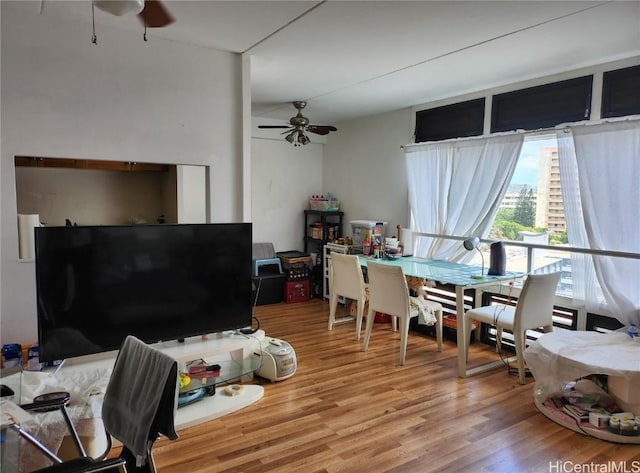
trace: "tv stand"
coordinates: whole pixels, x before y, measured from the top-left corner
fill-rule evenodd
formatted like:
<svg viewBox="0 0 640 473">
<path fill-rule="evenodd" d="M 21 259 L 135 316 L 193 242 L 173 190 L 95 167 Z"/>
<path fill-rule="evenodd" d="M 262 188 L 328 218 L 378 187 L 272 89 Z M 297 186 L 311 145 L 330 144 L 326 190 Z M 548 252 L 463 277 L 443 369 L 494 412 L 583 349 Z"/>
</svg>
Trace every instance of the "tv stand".
<svg viewBox="0 0 640 473">
<path fill-rule="evenodd" d="M 260 349 L 260 341 L 266 336 L 262 329 L 250 335 L 234 332 L 225 332 L 187 340 L 183 343 L 164 342 L 158 348 L 183 363 L 196 359 L 202 358 L 209 363 L 215 362 L 221 365 L 220 375 L 216 380 L 215 395 L 206 395 L 194 402 L 178 408 L 175 420 L 175 429 L 179 430 L 217 418 L 245 407 L 261 399 L 264 394 L 264 389 L 261 385 L 245 384 L 241 394 L 230 395 L 225 392 L 224 386 L 217 386 L 233 383 L 252 376 L 254 371 L 259 368 L 255 361 L 249 356 L 253 350 Z M 193 385 L 201 383 L 196 376 L 191 376 Z M 219 359 L 221 355 L 226 355 L 226 360 Z"/>
<path fill-rule="evenodd" d="M 253 350 L 259 349 L 265 333 L 262 329 L 250 335 L 242 334 L 235 331 L 231 331 L 187 338 L 182 343 L 176 340 L 156 343 L 152 345 L 178 361 L 180 369 L 184 369 L 184 363 L 201 358 L 210 363 L 218 363 L 222 366 L 219 384 L 237 382 L 243 379 L 250 379 L 257 368 L 249 356 Z M 206 396 L 194 403 L 180 407 L 177 411 L 174 423 L 176 431 L 220 417 L 245 407 L 261 399 L 264 394 L 264 389 L 261 385 L 245 384 L 241 394 L 232 396 L 224 392 L 224 387 L 216 387 L 216 395 Z M 87 372 L 113 367 L 117 350 L 107 354 L 91 355 L 69 359 L 65 362 L 65 373 L 69 374 Z"/>
</svg>

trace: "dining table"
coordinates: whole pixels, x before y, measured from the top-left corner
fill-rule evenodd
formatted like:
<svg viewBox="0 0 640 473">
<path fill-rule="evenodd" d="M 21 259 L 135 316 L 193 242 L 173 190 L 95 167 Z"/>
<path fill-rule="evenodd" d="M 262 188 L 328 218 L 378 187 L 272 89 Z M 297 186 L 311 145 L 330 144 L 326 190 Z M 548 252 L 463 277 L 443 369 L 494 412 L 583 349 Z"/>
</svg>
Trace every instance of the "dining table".
<svg viewBox="0 0 640 473">
<path fill-rule="evenodd" d="M 385 257 L 377 258 L 371 256 L 359 255 L 359 263 L 364 269 L 369 262 L 398 266 L 402 268 L 405 276 L 412 276 L 445 285 L 450 285 L 455 288 L 456 302 L 456 335 L 458 360 L 457 367 L 458 377 L 462 378 L 488 371 L 504 364 L 503 360 L 498 360 L 467 369 L 467 358 L 466 354 L 468 341 L 465 336 L 466 321 L 464 316 L 465 310 L 464 300 L 465 292 L 469 290 L 475 290 L 474 304 L 478 307 L 481 303 L 481 294 L 483 289 L 489 286 L 499 286 L 520 280 L 527 275 L 523 272 L 506 271 L 501 275 L 488 275 L 485 268 L 481 266 L 458 263 L 442 260 L 434 260 L 413 256 L 404 256 L 392 258 Z"/>
</svg>

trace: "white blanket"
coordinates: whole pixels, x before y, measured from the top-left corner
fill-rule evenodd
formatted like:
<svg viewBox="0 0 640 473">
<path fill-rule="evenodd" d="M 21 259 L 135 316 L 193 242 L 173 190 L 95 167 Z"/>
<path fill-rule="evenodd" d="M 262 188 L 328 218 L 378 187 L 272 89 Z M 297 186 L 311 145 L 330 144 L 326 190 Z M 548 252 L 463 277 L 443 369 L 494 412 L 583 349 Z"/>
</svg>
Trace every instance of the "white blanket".
<svg viewBox="0 0 640 473">
<path fill-rule="evenodd" d="M 58 372 L 42 372 L 22 371 L 20 403 L 26 404 L 33 402 L 33 398 L 44 393 L 61 392 L 70 392 L 70 402 L 67 409 L 76 430 L 81 437 L 103 437 L 103 431 L 101 419 L 101 411 L 102 401 L 110 375 L 111 369 L 101 369 L 89 371 L 76 371 L 64 367 Z M 53 452 L 57 452 L 62 444 L 64 437 L 70 434 L 63 417 L 59 410 L 41 413 L 34 413 L 31 421 L 22 426 L 39 439 Z M 32 447 L 20 449 L 20 462 L 19 471 L 27 472 L 46 467 L 50 462 L 47 458 Z M 97 454 L 103 452 L 89 452 Z"/>
<path fill-rule="evenodd" d="M 425 299 L 421 296 L 410 296 L 411 307 L 418 311 L 418 323 L 421 325 L 434 325 L 437 320 L 434 314 L 435 307 L 431 302 Z"/>
</svg>

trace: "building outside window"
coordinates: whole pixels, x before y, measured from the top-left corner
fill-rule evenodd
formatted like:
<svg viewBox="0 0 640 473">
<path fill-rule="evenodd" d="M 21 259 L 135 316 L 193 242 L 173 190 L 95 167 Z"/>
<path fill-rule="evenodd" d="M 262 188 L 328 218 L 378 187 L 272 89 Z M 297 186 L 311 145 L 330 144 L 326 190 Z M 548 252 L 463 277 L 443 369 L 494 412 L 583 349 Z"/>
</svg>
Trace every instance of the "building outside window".
<svg viewBox="0 0 640 473">
<path fill-rule="evenodd" d="M 562 277 L 558 287 L 557 294 L 571 296 L 571 258 L 569 253 L 561 249 L 567 242 L 567 233 L 560 179 L 557 145 L 555 134 L 526 136 L 514 174 L 489 236 L 490 240 L 503 240 L 506 244 L 508 270 L 519 271 L 527 271 L 527 249 L 508 245 L 508 241 L 520 241 L 533 244 L 557 245 L 559 250 L 533 249 L 533 271 L 540 272 L 562 271 Z M 490 260 L 489 245 L 481 245 L 485 260 Z M 479 254 L 472 264 L 482 264 Z"/>
</svg>

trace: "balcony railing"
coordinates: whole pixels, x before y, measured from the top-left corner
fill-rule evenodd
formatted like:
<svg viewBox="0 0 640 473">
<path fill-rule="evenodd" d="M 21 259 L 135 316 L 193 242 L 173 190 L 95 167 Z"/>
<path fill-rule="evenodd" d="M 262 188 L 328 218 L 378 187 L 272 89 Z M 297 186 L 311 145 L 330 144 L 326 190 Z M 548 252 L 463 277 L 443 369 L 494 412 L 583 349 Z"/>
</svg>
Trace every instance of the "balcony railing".
<svg viewBox="0 0 640 473">
<path fill-rule="evenodd" d="M 570 325 L 574 328 L 584 330 L 593 323 L 587 320 L 588 316 L 599 317 L 605 317 L 598 314 L 588 314 L 583 306 L 578 306 L 573 302 L 571 263 L 571 255 L 574 253 L 622 258 L 640 259 L 640 254 L 627 252 L 592 249 L 562 245 L 551 245 L 507 240 L 503 240 L 507 257 L 507 270 L 531 273 L 561 271 L 562 275 L 556 294 L 556 308 L 564 308 L 577 318 Z M 414 237 L 419 236 L 463 241 L 469 237 L 415 232 Z M 480 248 L 487 266 L 489 261 L 489 245 L 495 241 L 490 239 L 481 240 Z M 475 256 L 472 264 L 481 265 L 481 258 L 477 252 L 473 252 Z M 520 294 L 517 287 L 515 297 Z"/>
</svg>

